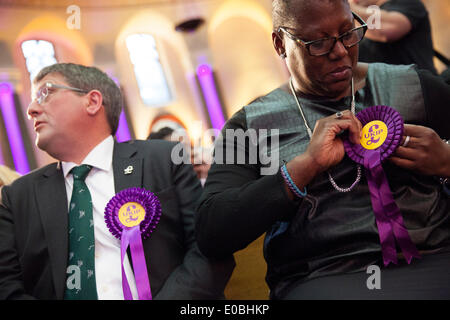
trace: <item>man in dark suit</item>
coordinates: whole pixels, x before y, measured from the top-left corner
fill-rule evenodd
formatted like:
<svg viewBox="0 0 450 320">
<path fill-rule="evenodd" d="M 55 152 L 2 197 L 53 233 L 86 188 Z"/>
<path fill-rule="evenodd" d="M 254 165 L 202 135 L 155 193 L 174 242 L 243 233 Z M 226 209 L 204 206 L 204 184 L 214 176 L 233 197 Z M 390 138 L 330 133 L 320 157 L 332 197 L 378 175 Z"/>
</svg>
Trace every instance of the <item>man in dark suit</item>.
<svg viewBox="0 0 450 320">
<path fill-rule="evenodd" d="M 72 192 L 75 187 L 72 169 L 80 165 L 89 165 L 90 170 L 85 180 L 92 199 L 92 218 L 89 222 L 95 236 L 95 266 L 94 291 L 98 299 L 123 299 L 120 251 L 120 241 L 110 233 L 104 220 L 104 212 L 107 202 L 120 191 L 132 187 L 144 188 L 154 193 L 161 203 L 162 213 L 160 221 L 149 238 L 142 241 L 153 299 L 223 299 L 223 291 L 234 267 L 234 259 L 218 261 L 207 260 L 199 251 L 194 238 L 194 209 L 202 189 L 190 164 L 175 165 L 171 160 L 172 147 L 176 144 L 166 141 L 137 141 L 118 143 L 113 140 L 122 106 L 121 91 L 108 76 L 96 68 L 70 64 L 56 64 L 45 68 L 36 77 L 33 84 L 35 95 L 28 109 L 29 118 L 34 120 L 37 146 L 59 161 L 25 175 L 2 190 L 3 207 L 0 205 L 0 299 L 63 299 L 71 289 L 69 263 L 72 256 L 69 231 Z M 133 298 L 137 296 L 136 282 L 133 275 L 129 257 L 124 260 L 124 268 Z"/>
</svg>

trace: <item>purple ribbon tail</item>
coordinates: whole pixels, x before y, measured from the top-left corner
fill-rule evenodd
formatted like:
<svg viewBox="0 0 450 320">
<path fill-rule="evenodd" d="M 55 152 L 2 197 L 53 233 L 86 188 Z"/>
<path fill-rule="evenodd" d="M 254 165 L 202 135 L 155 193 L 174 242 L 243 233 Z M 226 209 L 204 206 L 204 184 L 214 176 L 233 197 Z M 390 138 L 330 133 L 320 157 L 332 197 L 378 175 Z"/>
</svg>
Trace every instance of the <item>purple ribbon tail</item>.
<svg viewBox="0 0 450 320">
<path fill-rule="evenodd" d="M 133 298 L 127 279 L 124 268 L 124 259 L 126 255 L 126 252 L 130 242 L 130 233 L 125 227 L 124 229 L 121 238 L 121 261 L 122 281 L 122 285 L 124 297 L 125 300 L 133 300 Z"/>
<path fill-rule="evenodd" d="M 421 259 L 421 256 L 416 247 L 412 242 L 409 236 L 408 232 L 404 226 L 403 220 L 401 215 L 398 216 L 401 218 L 392 220 L 391 224 L 393 228 L 395 236 L 400 247 L 408 264 L 410 264 L 413 258 Z"/>
<path fill-rule="evenodd" d="M 123 261 L 126 255 L 126 251 L 129 245 L 130 246 L 133 268 L 139 300 L 152 300 L 152 296 L 150 286 L 147 269 L 139 225 L 131 228 L 124 228 L 121 237 L 121 251 L 122 273 L 122 283 L 124 298 L 126 300 L 133 300 L 133 298 L 124 269 Z"/>
<path fill-rule="evenodd" d="M 391 262 L 397 265 L 397 254 L 395 244 L 396 239 L 409 265 L 413 257 L 420 258 L 420 255 L 410 238 L 408 232 L 404 226 L 403 218 L 399 209 L 394 200 L 385 174 L 382 168 L 380 152 L 376 150 L 368 150 L 364 156 L 364 165 L 366 169 L 366 173 L 371 197 L 372 205 L 374 212 L 378 229 L 382 251 L 384 264 L 386 267 Z"/>
<path fill-rule="evenodd" d="M 131 254 L 133 265 L 139 300 L 152 300 L 151 290 L 148 276 L 148 272 L 145 258 L 142 240 L 140 231 L 139 226 L 131 228 L 130 232 L 131 232 L 130 244 Z"/>
</svg>

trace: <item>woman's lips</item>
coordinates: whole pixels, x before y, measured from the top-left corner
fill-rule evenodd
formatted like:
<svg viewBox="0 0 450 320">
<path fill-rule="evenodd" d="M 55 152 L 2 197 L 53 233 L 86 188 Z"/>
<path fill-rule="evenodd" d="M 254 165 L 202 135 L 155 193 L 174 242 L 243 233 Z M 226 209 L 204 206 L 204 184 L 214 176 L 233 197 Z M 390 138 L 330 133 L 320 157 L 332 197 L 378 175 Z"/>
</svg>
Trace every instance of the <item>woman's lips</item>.
<svg viewBox="0 0 450 320">
<path fill-rule="evenodd" d="M 328 75 L 335 80 L 344 80 L 349 78 L 350 76 L 351 78 L 351 68 L 347 67 L 341 67 L 339 68 L 338 68 L 329 73 Z"/>
</svg>

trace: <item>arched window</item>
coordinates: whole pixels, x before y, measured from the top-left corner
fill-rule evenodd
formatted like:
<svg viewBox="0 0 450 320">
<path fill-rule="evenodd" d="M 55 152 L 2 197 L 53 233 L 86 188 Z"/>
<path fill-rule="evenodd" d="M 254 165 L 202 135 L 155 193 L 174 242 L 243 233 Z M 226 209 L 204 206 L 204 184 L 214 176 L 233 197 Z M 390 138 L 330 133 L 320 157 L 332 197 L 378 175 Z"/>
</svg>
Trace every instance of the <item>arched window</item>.
<svg viewBox="0 0 450 320">
<path fill-rule="evenodd" d="M 39 71 L 43 68 L 50 65 L 57 63 L 55 56 L 54 48 L 52 43 L 44 40 L 27 40 L 22 42 L 21 46 L 22 52 L 26 60 L 26 64 L 30 77 L 31 82 Z"/>
<path fill-rule="evenodd" d="M 172 94 L 167 82 L 156 45 L 156 42 L 153 36 L 149 34 L 131 34 L 126 39 L 126 43 L 131 61 L 134 67 L 134 71 L 141 98 L 145 105 L 155 107 L 165 106 L 173 100 Z"/>
</svg>

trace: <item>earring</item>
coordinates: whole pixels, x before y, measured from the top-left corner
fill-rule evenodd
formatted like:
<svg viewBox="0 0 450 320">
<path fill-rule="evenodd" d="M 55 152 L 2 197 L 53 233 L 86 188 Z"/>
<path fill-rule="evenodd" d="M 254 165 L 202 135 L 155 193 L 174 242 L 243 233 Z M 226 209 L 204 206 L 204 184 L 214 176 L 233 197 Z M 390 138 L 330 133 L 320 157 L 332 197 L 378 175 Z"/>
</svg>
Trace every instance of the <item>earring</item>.
<svg viewBox="0 0 450 320">
<path fill-rule="evenodd" d="M 284 53 L 280 54 L 280 58 L 283 59 L 285 59 L 287 57 L 286 52 L 282 52 Z"/>
</svg>

